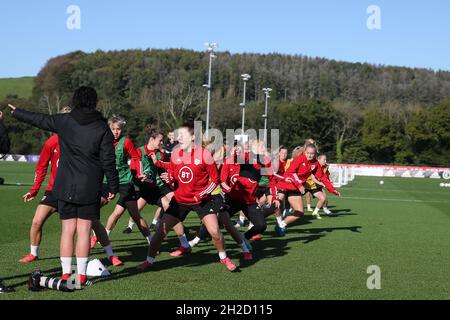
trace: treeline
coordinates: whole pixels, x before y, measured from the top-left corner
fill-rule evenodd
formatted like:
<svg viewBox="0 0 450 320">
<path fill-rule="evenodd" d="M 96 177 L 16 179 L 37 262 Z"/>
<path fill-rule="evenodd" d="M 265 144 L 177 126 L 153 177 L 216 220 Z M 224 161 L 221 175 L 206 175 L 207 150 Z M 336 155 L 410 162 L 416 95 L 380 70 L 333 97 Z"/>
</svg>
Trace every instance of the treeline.
<svg viewBox="0 0 450 320">
<path fill-rule="evenodd" d="M 241 73 L 249 73 L 252 77 L 247 86 L 247 127 L 258 129 L 263 127 L 264 99 L 262 88 L 269 87 L 273 88 L 269 106 L 269 128 L 280 128 L 281 143 L 293 148 L 311 136 L 318 141 L 322 152 L 327 152 L 332 160 L 342 162 L 448 165 L 450 136 L 450 83 L 450 72 L 435 72 L 430 70 L 377 66 L 366 64 L 341 62 L 325 59 L 276 54 L 232 54 L 220 51 L 213 63 L 213 80 L 211 125 L 221 130 L 240 127 L 242 90 Z M 81 85 L 94 86 L 99 94 L 99 109 L 107 116 L 116 113 L 126 116 L 128 134 L 139 143 L 144 143 L 143 127 L 149 122 L 166 130 L 175 127 L 187 118 L 204 120 L 206 105 L 206 92 L 202 85 L 207 81 L 208 67 L 208 56 L 206 52 L 172 49 L 168 50 L 134 50 L 90 53 L 75 52 L 51 59 L 36 77 L 32 99 L 25 101 L 11 97 L 7 100 L 37 111 L 54 113 L 70 102 L 72 92 Z M 11 120 L 14 153 L 38 153 L 47 135 Z"/>
</svg>

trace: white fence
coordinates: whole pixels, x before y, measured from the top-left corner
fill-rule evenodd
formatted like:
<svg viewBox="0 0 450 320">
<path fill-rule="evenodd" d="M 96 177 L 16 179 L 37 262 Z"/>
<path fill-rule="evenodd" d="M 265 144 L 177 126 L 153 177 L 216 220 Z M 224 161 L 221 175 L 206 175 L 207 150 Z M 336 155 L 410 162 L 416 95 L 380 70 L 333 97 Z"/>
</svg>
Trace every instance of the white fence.
<svg viewBox="0 0 450 320">
<path fill-rule="evenodd" d="M 357 176 L 391 177 L 412 178 L 420 178 L 443 179 L 450 180 L 450 168 L 423 167 L 411 166 L 398 166 L 376 165 L 343 164 L 330 164 L 330 176 L 333 183 L 336 187 L 348 184 L 351 181 Z"/>
</svg>

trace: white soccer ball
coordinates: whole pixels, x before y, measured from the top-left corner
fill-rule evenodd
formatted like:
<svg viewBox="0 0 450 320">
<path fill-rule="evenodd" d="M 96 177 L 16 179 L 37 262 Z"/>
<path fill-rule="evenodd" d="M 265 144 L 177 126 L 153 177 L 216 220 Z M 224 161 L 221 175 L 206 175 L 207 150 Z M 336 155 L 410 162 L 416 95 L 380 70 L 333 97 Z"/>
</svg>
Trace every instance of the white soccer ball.
<svg viewBox="0 0 450 320">
<path fill-rule="evenodd" d="M 442 183 L 440 183 L 440 187 L 446 187 L 446 184 Z"/>
<path fill-rule="evenodd" d="M 379 183 L 381 184 L 379 185 L 383 185 L 384 183 L 384 181 L 382 179 Z"/>
</svg>

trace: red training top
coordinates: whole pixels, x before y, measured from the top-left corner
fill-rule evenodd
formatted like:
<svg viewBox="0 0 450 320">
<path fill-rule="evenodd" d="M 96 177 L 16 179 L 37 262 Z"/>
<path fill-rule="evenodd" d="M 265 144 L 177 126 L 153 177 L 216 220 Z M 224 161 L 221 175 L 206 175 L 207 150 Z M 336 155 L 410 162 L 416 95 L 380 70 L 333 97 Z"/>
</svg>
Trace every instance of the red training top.
<svg viewBox="0 0 450 320">
<path fill-rule="evenodd" d="M 48 186 L 45 190 L 50 192 L 53 188 L 53 184 L 56 176 L 59 159 L 59 154 L 60 152 L 58 136 L 55 134 L 46 141 L 40 154 L 39 160 L 36 166 L 34 183 L 30 191 L 31 196 L 35 197 L 38 193 L 40 188 L 46 177 L 49 163 L 51 163 L 51 170 L 49 182 Z"/>
<path fill-rule="evenodd" d="M 286 171 L 283 176 L 284 179 L 278 182 L 278 188 L 281 190 L 297 191 L 306 181 L 309 177 L 317 171 L 319 164 L 315 158 L 312 162 L 308 161 L 305 154 L 302 154 L 297 157 L 293 159 L 289 167 Z"/>
<path fill-rule="evenodd" d="M 220 182 L 216 165 L 210 152 L 200 146 L 196 146 L 191 152 L 186 152 L 178 148 L 173 150 L 168 170 L 169 176 L 169 180 L 174 186 L 174 196 L 177 202 L 182 204 L 191 205 L 199 204 L 213 192 Z"/>
</svg>

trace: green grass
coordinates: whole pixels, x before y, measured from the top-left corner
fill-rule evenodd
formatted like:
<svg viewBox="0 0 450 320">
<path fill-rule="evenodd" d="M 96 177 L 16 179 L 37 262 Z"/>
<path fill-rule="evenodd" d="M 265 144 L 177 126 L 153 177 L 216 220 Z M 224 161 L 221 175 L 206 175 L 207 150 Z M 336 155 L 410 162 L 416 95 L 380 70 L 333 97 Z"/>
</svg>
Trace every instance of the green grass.
<svg viewBox="0 0 450 320">
<path fill-rule="evenodd" d="M 119 268 L 108 267 L 112 274 L 109 278 L 95 280 L 93 285 L 77 292 L 65 294 L 53 291 L 30 293 L 25 285 L 28 275 L 38 267 L 47 275 L 59 275 L 60 269 L 58 247 L 60 224 L 57 216 L 51 217 L 45 226 L 40 261 L 26 265 L 16 262 L 29 251 L 28 231 L 37 203 L 24 204 L 20 198 L 29 188 L 25 186 L 17 186 L 16 183 L 32 183 L 34 165 L 0 162 L 0 176 L 4 177 L 8 185 L 0 186 L 0 201 L 2 205 L 0 217 L 0 253 L 1 261 L 0 276 L 6 284 L 16 286 L 17 293 L 0 296 L 0 299 L 450 299 L 448 240 L 450 236 L 450 189 L 438 187 L 440 180 L 426 179 L 384 178 L 385 184 L 381 186 L 378 178 L 359 177 L 343 190 L 343 198 L 330 197 L 330 206 L 339 215 L 314 221 L 308 216 L 300 223 L 289 228 L 286 237 L 280 238 L 273 233 L 274 219 L 270 217 L 268 230 L 261 241 L 254 244 L 255 261 L 249 264 L 240 261 L 240 253 L 235 244 L 226 236 L 228 251 L 240 267 L 240 271 L 232 274 L 219 264 L 216 254 L 210 242 L 200 244 L 189 257 L 171 258 L 167 252 L 176 248 L 178 243 L 173 234 L 164 244 L 153 271 L 141 274 L 135 273 L 135 268 L 144 258 L 148 246 L 137 231 L 128 236 L 121 233 L 128 219 L 124 216 L 111 236 L 114 249 L 126 264 Z M 371 264 L 381 267 L 381 290 L 368 290 L 366 284 L 368 276 L 367 269 Z M 193 229 L 199 225 L 195 214 L 191 214 L 185 223 Z M 92 254 L 105 262 L 103 251 L 97 247 Z M 104 222 L 113 207 L 109 206 L 101 212 Z M 144 217 L 150 219 L 153 209 L 145 208 Z"/>
<path fill-rule="evenodd" d="M 5 99 L 9 95 L 17 95 L 21 98 L 27 98 L 31 97 L 34 83 L 34 77 L 24 77 L 20 78 L 4 78 L 0 79 L 0 100 Z"/>
</svg>

